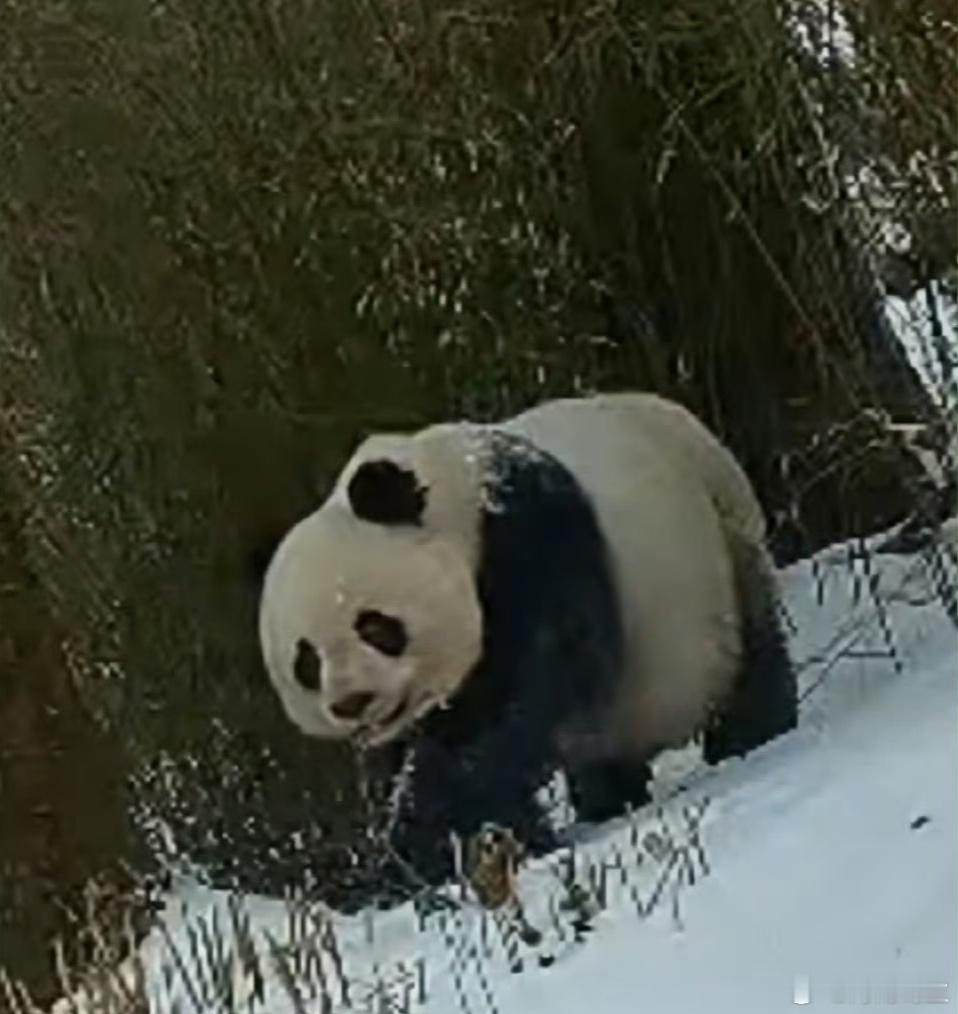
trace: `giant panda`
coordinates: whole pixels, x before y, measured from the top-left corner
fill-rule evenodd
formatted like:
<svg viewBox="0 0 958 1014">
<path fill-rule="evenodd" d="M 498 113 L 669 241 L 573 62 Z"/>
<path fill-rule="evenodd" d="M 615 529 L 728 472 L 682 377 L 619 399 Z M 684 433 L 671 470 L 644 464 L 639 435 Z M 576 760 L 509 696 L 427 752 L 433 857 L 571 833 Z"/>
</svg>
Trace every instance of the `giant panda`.
<svg viewBox="0 0 958 1014">
<path fill-rule="evenodd" d="M 797 710 L 795 679 L 777 609 L 777 593 L 761 509 L 742 469 L 718 439 L 684 407 L 651 393 L 622 393 L 549 401 L 499 424 L 441 423 L 411 434 L 378 434 L 365 440 L 346 464 L 327 500 L 286 534 L 268 565 L 261 594 L 259 632 L 267 672 L 290 719 L 306 734 L 371 749 L 405 742 L 413 760 L 393 830 L 395 853 L 427 883 L 440 883 L 453 872 L 449 832 L 468 837 L 489 822 L 506 827 L 534 854 L 556 846 L 555 830 L 535 798 L 538 788 L 561 769 L 580 820 L 602 821 L 649 800 L 650 762 L 658 752 L 700 734 L 708 763 L 747 752 L 794 727 Z"/>
</svg>

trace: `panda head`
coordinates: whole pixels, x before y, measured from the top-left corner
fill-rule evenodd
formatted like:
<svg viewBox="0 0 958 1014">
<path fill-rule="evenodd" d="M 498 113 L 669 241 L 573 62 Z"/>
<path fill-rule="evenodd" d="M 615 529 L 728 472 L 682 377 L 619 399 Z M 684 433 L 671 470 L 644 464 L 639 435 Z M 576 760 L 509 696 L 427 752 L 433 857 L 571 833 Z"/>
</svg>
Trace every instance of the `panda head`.
<svg viewBox="0 0 958 1014">
<path fill-rule="evenodd" d="M 412 437 L 370 438 L 344 470 L 332 495 L 320 508 L 293 527 L 283 539 L 266 572 L 260 606 L 260 640 L 268 673 L 290 719 L 307 734 L 327 739 L 351 739 L 369 747 L 391 741 L 427 711 L 451 698 L 477 662 L 481 653 L 482 623 L 474 576 L 476 489 L 456 454 L 451 456 L 448 435 L 431 443 Z"/>
</svg>

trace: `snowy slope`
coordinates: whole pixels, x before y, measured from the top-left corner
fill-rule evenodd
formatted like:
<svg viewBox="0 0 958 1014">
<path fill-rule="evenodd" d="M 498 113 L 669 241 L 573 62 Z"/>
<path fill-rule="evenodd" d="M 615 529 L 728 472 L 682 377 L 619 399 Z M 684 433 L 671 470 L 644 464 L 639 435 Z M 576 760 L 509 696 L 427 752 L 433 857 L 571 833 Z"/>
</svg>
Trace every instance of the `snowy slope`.
<svg viewBox="0 0 958 1014">
<path fill-rule="evenodd" d="M 793 643 L 806 695 L 799 730 L 747 758 L 707 770 L 688 751 L 665 758 L 658 790 L 664 817 L 696 881 L 678 883 L 680 864 L 668 869 L 668 854 L 644 847 L 646 833 L 663 827 L 653 808 L 588 835 L 579 849 L 579 868 L 618 856 L 594 930 L 580 942 L 559 938 L 548 911 L 560 885 L 548 862 L 531 865 L 522 873 L 521 890 L 531 921 L 548 934 L 539 951 L 556 959 L 544 969 L 527 949 L 524 972 L 514 975 L 488 915 L 469 903 L 455 916 L 421 929 L 410 910 L 335 921 L 340 958 L 351 981 L 350 1010 L 480 1014 L 523 1012 L 611 1014 L 615 1012 L 766 1014 L 792 1009 L 796 983 L 807 982 L 812 1004 L 910 1002 L 921 987 L 927 1000 L 943 995 L 935 984 L 951 984 L 951 1003 L 958 1001 L 958 671 L 958 640 L 941 607 L 928 599 L 916 560 L 884 557 L 849 565 L 845 546 L 791 568 L 783 576 L 789 613 L 797 628 Z M 212 987 L 181 971 L 216 911 L 221 932 L 230 925 L 223 896 L 184 883 L 169 907 L 165 931 L 155 933 L 143 948 L 144 966 L 157 1011 L 170 1011 L 177 996 L 188 1010 L 215 1010 Z M 286 905 L 264 899 L 243 900 L 265 969 L 266 1003 L 250 1008 L 281 1014 L 297 1009 L 270 963 L 267 930 L 281 946 L 291 935 Z M 303 977 L 327 985 L 332 1007 L 304 996 L 303 1011 L 341 1010 L 335 960 Z M 708 875 L 695 848 L 681 849 L 687 833 L 682 806 L 705 806 L 700 831 Z M 251 987 L 233 960 L 232 980 L 239 995 Z M 376 1001 L 370 991 L 377 981 L 392 984 Z M 668 883 L 658 904 L 650 904 L 661 878 Z M 823 577 L 824 601 L 817 601 L 815 572 Z M 406 987 L 397 978 L 399 965 L 410 971 Z M 653 909 L 640 918 L 637 905 Z"/>
<path fill-rule="evenodd" d="M 791 1007 L 795 976 L 808 976 L 813 1001 L 842 985 L 954 982 L 958 949 L 958 884 L 955 847 L 958 698 L 954 633 L 924 617 L 925 624 L 913 623 L 906 646 L 917 666 L 893 681 L 863 670 L 889 668 L 887 663 L 873 661 L 835 671 L 835 677 L 856 685 L 838 716 L 821 709 L 797 734 L 699 784 L 717 798 L 719 813 L 705 834 L 714 873 L 685 895 L 685 932 L 675 932 L 664 925 L 636 927 L 618 919 L 605 946 L 594 948 L 561 972 L 579 978 L 594 1011 L 625 1011 L 644 1001 L 654 1011 L 767 1012 Z M 507 991 L 516 1010 L 581 1010 L 557 976 Z M 910 823 L 923 814 L 931 820 L 914 831 Z M 851 697 L 858 697 L 859 708 L 847 707 Z"/>
</svg>

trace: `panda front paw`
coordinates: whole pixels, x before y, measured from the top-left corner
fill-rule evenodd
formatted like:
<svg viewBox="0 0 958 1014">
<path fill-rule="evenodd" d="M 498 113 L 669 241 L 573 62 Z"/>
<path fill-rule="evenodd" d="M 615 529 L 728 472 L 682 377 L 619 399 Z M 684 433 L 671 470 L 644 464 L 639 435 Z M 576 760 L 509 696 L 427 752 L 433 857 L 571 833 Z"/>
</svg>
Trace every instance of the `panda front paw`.
<svg viewBox="0 0 958 1014">
<path fill-rule="evenodd" d="M 406 823 L 397 827 L 392 835 L 391 845 L 398 876 L 402 877 L 413 889 L 434 888 L 454 880 L 456 873 L 455 851 L 451 834 L 441 826 L 417 823 Z"/>
<path fill-rule="evenodd" d="M 524 808 L 522 815 L 517 819 L 503 823 L 502 826 L 507 827 L 522 845 L 527 855 L 535 857 L 546 855 L 557 850 L 562 844 L 546 813 L 538 803 L 533 802 Z"/>
<path fill-rule="evenodd" d="M 551 853 L 560 847 L 561 843 L 545 812 L 533 798 L 518 806 L 503 807 L 474 805 L 458 812 L 446 812 L 443 819 L 410 818 L 399 823 L 393 833 L 392 845 L 397 861 L 409 878 L 422 886 L 436 887 L 454 880 L 457 875 L 456 849 L 489 822 L 509 831 L 528 856 L 539 856 Z"/>
</svg>

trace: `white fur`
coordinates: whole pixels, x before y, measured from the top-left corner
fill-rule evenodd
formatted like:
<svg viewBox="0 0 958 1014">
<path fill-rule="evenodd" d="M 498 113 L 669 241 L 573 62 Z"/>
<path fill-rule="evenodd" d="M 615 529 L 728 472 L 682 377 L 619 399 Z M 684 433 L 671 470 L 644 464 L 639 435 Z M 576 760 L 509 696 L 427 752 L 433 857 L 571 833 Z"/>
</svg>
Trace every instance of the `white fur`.
<svg viewBox="0 0 958 1014">
<path fill-rule="evenodd" d="M 345 503 L 333 498 L 290 530 L 267 570 L 260 610 L 260 638 L 267 669 L 289 716 L 305 733 L 330 740 L 356 736 L 371 745 L 386 741 L 430 707 L 446 699 L 478 659 L 481 645 L 481 615 L 470 566 L 457 548 L 445 540 L 407 529 L 394 530 L 356 520 Z M 399 659 L 386 657 L 361 641 L 352 627 L 357 611 L 370 607 L 402 618 L 409 633 L 410 647 Z M 298 639 L 307 637 L 322 658 L 321 692 L 305 690 L 294 680 L 293 665 Z M 373 692 L 379 697 L 362 724 L 336 719 L 329 706 L 350 693 Z M 396 721 L 382 723 L 405 698 L 409 704 Z"/>
<path fill-rule="evenodd" d="M 291 718 L 308 733 L 333 739 L 360 733 L 372 742 L 385 742 L 427 709 L 452 694 L 477 661 L 481 646 L 481 617 L 473 582 L 479 558 L 482 478 L 488 465 L 486 427 L 445 423 L 411 435 L 379 435 L 365 440 L 345 467 L 329 500 L 288 534 L 267 572 L 259 626 L 267 668 Z M 623 614 L 626 654 L 616 728 L 609 730 L 608 749 L 643 756 L 687 739 L 728 687 L 740 653 L 739 620 L 728 540 L 731 534 L 761 548 L 765 524 L 749 483 L 730 453 L 686 409 L 651 394 L 619 394 L 549 402 L 503 423 L 501 429 L 523 435 L 558 459 L 574 474 L 592 500 L 611 553 Z M 389 528 L 358 521 L 351 514 L 344 490 L 361 462 L 385 457 L 411 467 L 430 492 L 422 528 Z M 402 617 L 410 632 L 410 652 L 398 659 L 385 658 L 360 642 L 351 625 L 358 608 L 374 608 Z M 307 636 L 323 656 L 323 691 L 303 691 L 291 676 L 296 641 Z M 335 720 L 328 709 L 332 699 L 357 689 L 380 693 L 364 728 Z M 397 720 L 377 726 L 406 696 L 410 705 Z"/>
<path fill-rule="evenodd" d="M 504 427 L 525 436 L 563 462 L 591 497 L 611 552 L 624 617 L 626 664 L 612 748 L 644 756 L 662 747 L 682 743 L 697 728 L 710 705 L 727 691 L 740 655 L 739 619 L 728 540 L 731 531 L 761 547 L 765 521 L 747 479 L 727 449 L 688 411 L 674 403 L 650 394 L 614 394 L 549 402 L 515 418 Z"/>
</svg>

